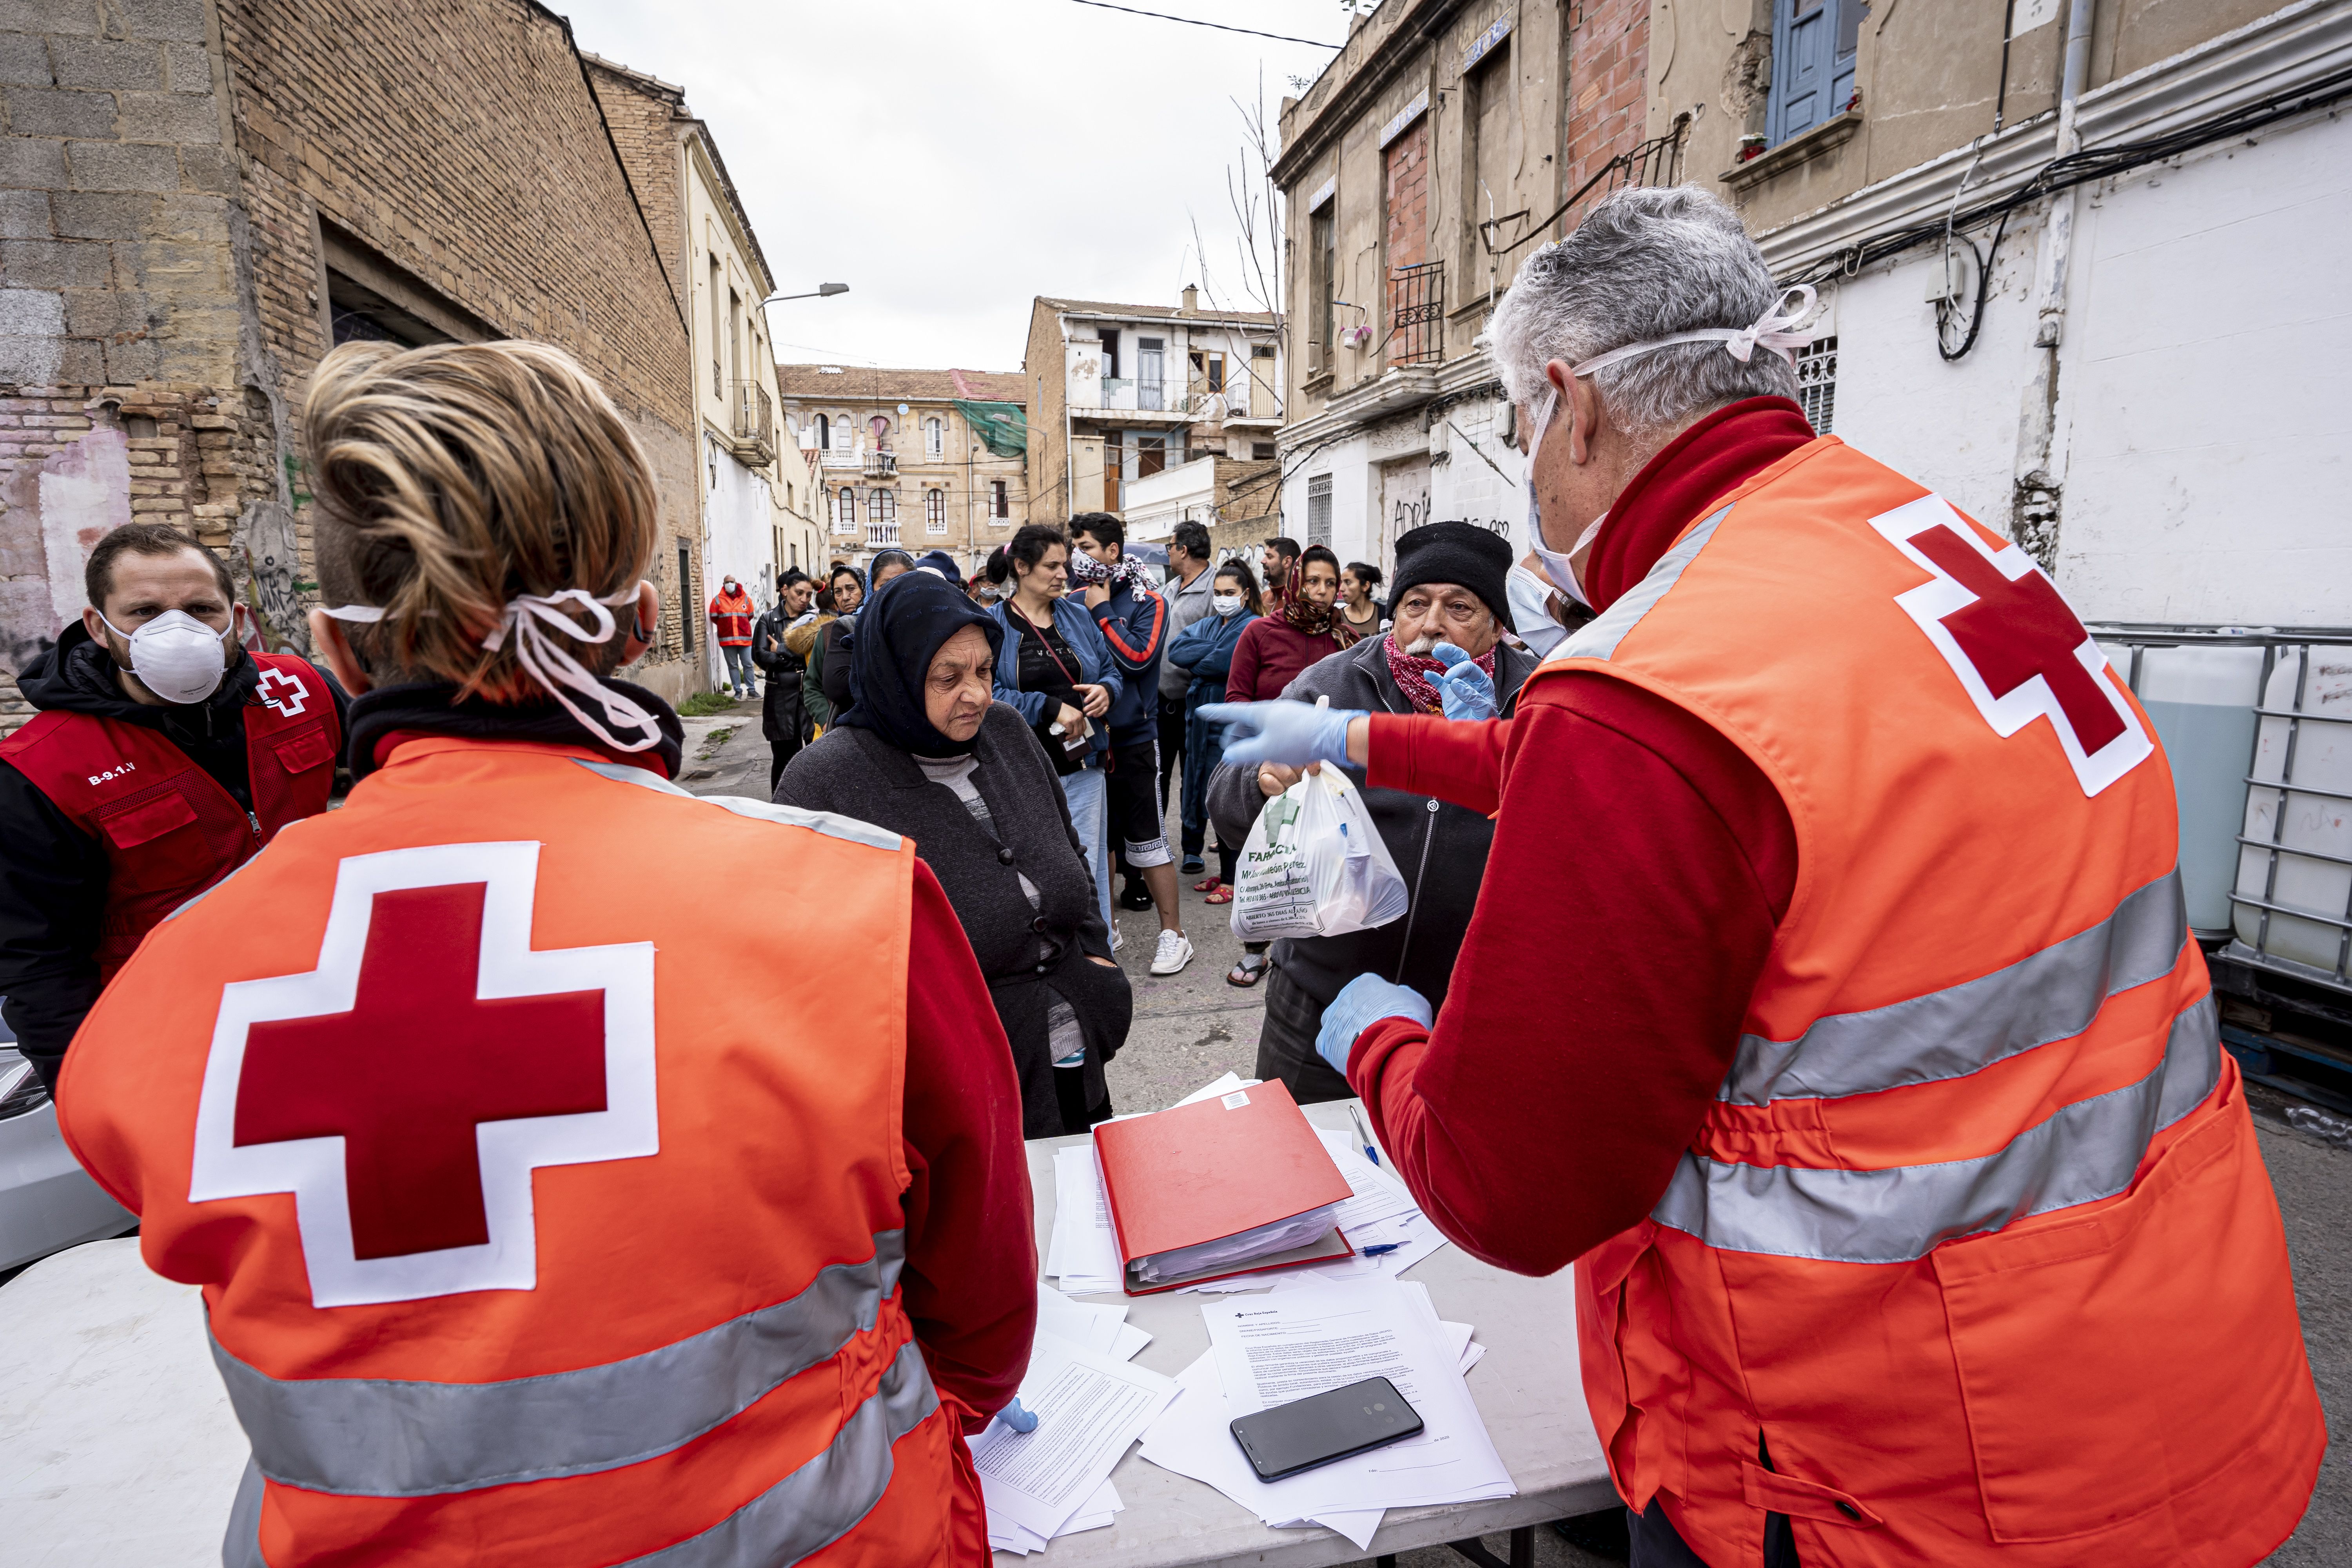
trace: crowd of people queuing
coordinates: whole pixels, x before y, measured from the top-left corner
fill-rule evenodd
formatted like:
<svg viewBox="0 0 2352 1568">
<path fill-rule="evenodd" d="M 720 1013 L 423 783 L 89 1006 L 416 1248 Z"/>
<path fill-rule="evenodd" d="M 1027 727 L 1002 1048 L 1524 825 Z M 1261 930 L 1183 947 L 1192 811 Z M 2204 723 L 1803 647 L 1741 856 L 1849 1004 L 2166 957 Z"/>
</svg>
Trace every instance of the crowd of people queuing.
<svg viewBox="0 0 2352 1568">
<path fill-rule="evenodd" d="M 708 609 L 735 695 L 763 675 L 772 801 L 688 795 L 677 714 L 620 674 L 656 637 L 658 498 L 628 421 L 571 357 L 537 343 L 344 344 L 317 366 L 304 415 L 316 500 L 313 658 L 269 649 L 218 556 L 163 525 L 117 528 L 89 555 L 84 612 L 19 678 L 37 716 L 0 743 L 0 995 L 80 1164 L 138 1217 L 148 1265 L 205 1291 L 209 1342 L 253 1445 L 225 1561 L 796 1561 L 983 1563 L 987 1531 L 964 1436 L 1023 1413 L 1039 1276 L 1025 1139 L 1082 1131 L 1115 1113 L 1106 1072 L 1134 1012 L 1112 900 L 1157 911 L 1154 976 L 1192 963 L 1181 887 L 1224 902 L 1251 820 L 1311 768 L 1345 769 L 1409 889 L 1407 913 L 1375 930 L 1250 947 L 1225 979 L 1265 990 L 1256 1072 L 1310 1101 L 1354 1094 L 1422 1209 L 1475 1257 L 1530 1276 L 1577 1264 L 1586 1394 L 1642 1568 L 1880 1562 L 2260 1561 L 2294 1527 L 2325 1450 L 2279 1219 L 2200 953 L 2178 914 L 2176 804 L 2160 748 L 2137 731 L 2067 752 L 2056 712 L 2000 731 L 1904 607 L 1921 574 L 1885 529 L 1934 498 L 1806 422 L 1782 291 L 1732 211 L 1698 190 L 1619 190 L 1526 263 L 1490 329 L 1528 468 L 1530 556 L 1468 521 L 1429 521 L 1393 540 L 1393 576 L 1282 536 L 1224 558 L 1188 522 L 1155 573 L 1108 512 L 1025 525 L 968 579 L 944 551 L 784 574 L 765 615 L 730 577 Z M 1947 507 L 1924 524 L 1964 561 L 2007 547 Z M 2014 629 L 1982 622 L 1967 647 L 2007 658 Z M 714 866 L 762 897 L 711 897 Z"/>
</svg>

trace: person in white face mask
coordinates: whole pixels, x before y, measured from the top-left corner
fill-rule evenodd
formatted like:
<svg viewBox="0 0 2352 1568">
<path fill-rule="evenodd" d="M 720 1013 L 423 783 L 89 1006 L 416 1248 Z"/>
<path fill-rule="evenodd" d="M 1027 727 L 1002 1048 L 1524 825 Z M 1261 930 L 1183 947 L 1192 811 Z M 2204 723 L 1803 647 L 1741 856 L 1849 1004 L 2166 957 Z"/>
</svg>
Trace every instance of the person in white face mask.
<svg viewBox="0 0 2352 1568">
<path fill-rule="evenodd" d="M 1465 1250 L 1528 1276 L 1577 1265 L 1578 1305 L 1557 1353 L 1580 1359 L 1593 1426 L 1632 1519 L 1632 1568 L 2180 1562 L 2247 1568 L 2288 1537 L 2309 1502 L 2328 1436 L 2305 1355 L 2283 1229 L 2201 954 L 2180 912 L 2178 801 L 2153 729 L 2055 584 L 2018 543 L 1805 420 L 1793 369 L 1811 290 L 1781 289 L 1735 213 L 1697 187 L 1622 189 L 1524 265 L 1490 328 L 1496 366 L 1525 431 L 1537 558 L 1553 588 L 1595 610 L 1526 682 L 1515 715 L 1482 723 L 1269 704 L 1208 710 L 1231 726 L 1226 762 L 1363 763 L 1371 788 L 1417 789 L 1495 817 L 1492 850 L 1443 1004 L 1386 973 L 1359 973 L 1325 1006 L 1316 1049 L 1358 1096 L 1423 1211 Z"/>
<path fill-rule="evenodd" d="M 253 625 L 217 556 L 167 525 L 134 522 L 103 536 L 84 573 L 89 607 L 19 675 L 20 690 L 39 713 L 0 748 L 0 994 L 24 1054 L 53 1083 L 67 1045 L 104 984 L 156 921 L 240 865 L 287 824 L 326 808 L 342 742 L 344 694 L 319 670 L 294 654 L 247 653 L 242 638 Z"/>
</svg>

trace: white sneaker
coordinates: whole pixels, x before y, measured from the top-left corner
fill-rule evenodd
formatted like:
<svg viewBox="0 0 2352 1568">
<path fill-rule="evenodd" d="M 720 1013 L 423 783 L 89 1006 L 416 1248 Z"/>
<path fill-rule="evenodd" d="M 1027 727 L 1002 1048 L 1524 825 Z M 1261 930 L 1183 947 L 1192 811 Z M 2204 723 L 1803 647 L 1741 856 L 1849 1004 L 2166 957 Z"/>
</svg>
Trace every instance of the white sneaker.
<svg viewBox="0 0 2352 1568">
<path fill-rule="evenodd" d="M 1163 929 L 1160 933 L 1156 953 L 1149 970 L 1153 975 L 1169 976 L 1180 973 L 1193 958 L 1195 950 L 1192 943 L 1180 931 Z"/>
</svg>

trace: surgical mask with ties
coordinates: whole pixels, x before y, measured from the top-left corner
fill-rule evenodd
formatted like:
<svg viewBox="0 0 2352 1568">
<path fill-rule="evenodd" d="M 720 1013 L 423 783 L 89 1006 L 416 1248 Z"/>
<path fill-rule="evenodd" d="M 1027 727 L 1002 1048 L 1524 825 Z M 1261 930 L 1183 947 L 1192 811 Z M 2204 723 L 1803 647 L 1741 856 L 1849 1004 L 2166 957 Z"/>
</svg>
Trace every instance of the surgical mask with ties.
<svg viewBox="0 0 2352 1568">
<path fill-rule="evenodd" d="M 1593 521 L 1566 553 L 1548 549 L 1542 528 L 1535 477 L 1537 459 L 1544 435 L 1559 401 L 1557 388 L 1549 390 L 1535 416 L 1527 461 L 1527 520 L 1531 549 L 1543 564 L 1551 584 L 1572 601 L 1592 608 L 1571 563 L 1573 557 L 1592 542 L 1607 520 L 1606 512 Z"/>
<path fill-rule="evenodd" d="M 1678 344 L 1717 342 L 1739 363 L 1746 364 L 1759 346 L 1780 356 L 1793 368 L 1795 352 L 1811 341 L 1804 324 L 1811 314 L 1817 295 L 1811 286 L 1801 285 L 1781 290 L 1755 321 L 1746 328 L 1701 328 L 1622 346 L 1591 357 L 1570 367 L 1570 377 L 1580 378 L 1623 361 Z M 1550 387 L 1536 416 L 1528 454 L 1528 519 L 1531 546 L 1555 586 L 1578 603 L 1592 608 L 1570 561 L 1591 542 L 1607 521 L 1607 512 L 1593 521 L 1565 554 L 1547 548 L 1541 526 L 1534 476 L 1537 458 L 1544 434 L 1558 405 L 1559 389 Z M 1798 297 L 1793 307 L 1787 303 L 1792 294 Z"/>
<path fill-rule="evenodd" d="M 1238 595 L 1213 595 L 1212 603 L 1213 611 L 1220 617 L 1231 616 L 1243 607 L 1244 600 Z"/>
<path fill-rule="evenodd" d="M 131 672 L 151 690 L 172 704 L 190 705 L 204 701 L 220 686 L 227 667 L 226 633 L 216 631 L 185 611 L 172 609 L 155 616 L 132 632 L 127 634 L 100 615 L 109 630 L 127 640 Z"/>
</svg>

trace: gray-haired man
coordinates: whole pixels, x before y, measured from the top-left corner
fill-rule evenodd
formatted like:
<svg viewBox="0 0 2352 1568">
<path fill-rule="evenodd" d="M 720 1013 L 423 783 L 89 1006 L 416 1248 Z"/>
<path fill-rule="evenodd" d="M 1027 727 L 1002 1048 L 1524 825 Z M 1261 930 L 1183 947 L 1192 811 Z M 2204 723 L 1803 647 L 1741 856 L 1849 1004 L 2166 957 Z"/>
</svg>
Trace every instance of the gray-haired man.
<svg viewBox="0 0 2352 1568">
<path fill-rule="evenodd" d="M 1547 575 L 1599 612 L 1526 681 L 1514 717 L 1476 723 L 1269 702 L 1202 710 L 1230 729 L 1226 762 L 1363 763 L 1370 786 L 1421 790 L 1496 816 L 1486 870 L 1442 1009 L 1383 974 L 1355 977 L 1324 1007 L 1318 1053 L 1346 1074 L 1423 1209 L 1465 1249 L 1528 1275 L 1577 1261 L 1585 1394 L 1620 1492 L 1634 1506 L 1634 1568 L 2183 1562 L 2246 1568 L 2284 1540 L 2308 1504 L 2327 1436 L 2304 1351 L 2282 1225 L 2177 884 L 2178 810 L 2160 745 L 2072 610 L 2021 548 L 1834 437 L 1813 438 L 1790 395 L 1798 319 L 1735 214 L 1697 189 L 1619 191 L 1524 266 L 1491 328 L 1500 377 L 1523 413 Z"/>
</svg>

